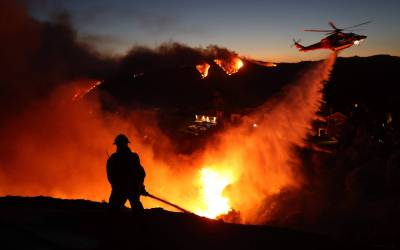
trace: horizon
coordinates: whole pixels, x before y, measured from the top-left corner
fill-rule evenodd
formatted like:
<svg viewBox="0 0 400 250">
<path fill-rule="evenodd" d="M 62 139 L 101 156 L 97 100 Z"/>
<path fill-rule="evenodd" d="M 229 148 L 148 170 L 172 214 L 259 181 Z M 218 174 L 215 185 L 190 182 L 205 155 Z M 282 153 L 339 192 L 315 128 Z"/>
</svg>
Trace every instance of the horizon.
<svg viewBox="0 0 400 250">
<path fill-rule="evenodd" d="M 385 5 L 378 1 L 374 1 L 367 4 L 357 1 L 348 2 L 339 0 L 334 3 L 323 3 L 308 1 L 300 5 L 292 0 L 279 1 L 279 3 L 254 1 L 243 3 L 236 1 L 221 1 L 217 3 L 205 0 L 201 3 L 173 1 L 166 3 L 159 1 L 146 2 L 110 1 L 82 2 L 74 0 L 70 1 L 28 1 L 28 11 L 33 18 L 43 21 L 50 21 L 62 14 L 67 16 L 73 28 L 77 31 L 78 39 L 93 46 L 101 54 L 115 56 L 124 56 L 133 46 L 143 46 L 155 48 L 166 42 L 176 42 L 192 47 L 206 47 L 214 44 L 235 51 L 241 56 L 265 61 L 278 62 L 295 62 L 320 60 L 327 57 L 330 51 L 324 50 L 302 53 L 292 46 L 292 39 L 301 39 L 303 45 L 309 45 L 320 41 L 325 35 L 321 33 L 302 32 L 301 29 L 329 29 L 328 21 L 334 21 L 339 28 L 353 25 L 367 21 L 373 21 L 361 27 L 363 31 L 355 31 L 355 33 L 368 35 L 367 39 L 359 46 L 354 46 L 341 52 L 342 57 L 358 56 L 363 57 L 384 54 L 400 56 L 400 35 L 396 29 L 400 24 L 400 17 L 396 14 L 400 7 L 400 1 L 385 1 Z"/>
</svg>

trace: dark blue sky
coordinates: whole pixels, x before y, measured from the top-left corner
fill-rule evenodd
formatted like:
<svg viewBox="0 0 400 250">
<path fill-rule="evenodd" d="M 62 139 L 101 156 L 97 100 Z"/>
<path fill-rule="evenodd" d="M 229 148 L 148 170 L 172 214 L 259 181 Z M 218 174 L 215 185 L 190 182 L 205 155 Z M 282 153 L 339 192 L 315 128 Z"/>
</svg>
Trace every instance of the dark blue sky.
<svg viewBox="0 0 400 250">
<path fill-rule="evenodd" d="M 295 61 L 320 59 L 326 55 L 328 51 L 315 51 L 307 53 L 299 53 L 295 48 L 291 48 L 292 38 L 300 38 L 305 45 L 317 42 L 323 37 L 323 33 L 312 33 L 300 31 L 306 28 L 329 28 L 327 21 L 333 20 L 339 27 L 348 26 L 370 20 L 374 22 L 362 27 L 364 29 L 355 33 L 368 35 L 368 39 L 359 46 L 353 46 L 342 53 L 343 56 L 385 54 L 400 55 L 400 0 L 367 0 L 297 1 L 293 0 L 265 1 L 215 1 L 204 0 L 192 1 L 166 1 L 90 0 L 85 1 L 77 0 L 47 0 L 45 1 L 31 1 L 29 5 L 30 11 L 33 16 L 42 20 L 50 19 L 56 13 L 62 10 L 66 10 L 70 13 L 73 26 L 77 29 L 80 38 L 89 41 L 93 41 L 98 49 L 106 53 L 115 53 L 120 54 L 125 52 L 134 45 L 156 46 L 163 42 L 172 41 L 181 42 L 191 46 L 206 46 L 210 44 L 215 44 L 226 47 L 237 52 L 242 55 L 264 60 L 275 61 Z"/>
</svg>

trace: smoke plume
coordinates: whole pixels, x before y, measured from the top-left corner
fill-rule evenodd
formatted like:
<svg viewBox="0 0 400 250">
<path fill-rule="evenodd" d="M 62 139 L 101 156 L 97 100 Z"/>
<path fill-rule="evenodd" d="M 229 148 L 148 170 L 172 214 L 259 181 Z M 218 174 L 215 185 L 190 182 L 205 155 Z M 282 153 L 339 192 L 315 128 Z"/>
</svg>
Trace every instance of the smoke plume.
<svg viewBox="0 0 400 250">
<path fill-rule="evenodd" d="M 83 198 L 97 200 L 107 200 L 109 186 L 106 181 L 104 165 L 108 154 L 113 151 L 112 142 L 117 133 L 126 133 L 134 143 L 133 149 L 139 152 L 148 175 L 146 184 L 150 189 L 180 200 L 186 196 L 184 189 L 192 187 L 193 166 L 196 156 L 182 156 L 173 152 L 170 140 L 159 129 L 155 113 L 143 110 L 131 111 L 123 110 L 117 114 L 104 111 L 101 106 L 100 94 L 85 98 L 80 97 L 94 87 L 93 82 L 103 79 L 114 79 L 121 75 L 142 70 L 147 73 L 159 68 L 182 67 L 191 66 L 194 70 L 196 63 L 211 60 L 216 56 L 230 56 L 233 52 L 213 46 L 208 49 L 192 48 L 175 43 L 166 44 L 154 49 L 135 47 L 124 57 L 116 59 L 102 57 L 88 46 L 77 41 L 76 31 L 72 29 L 65 13 L 51 22 L 39 22 L 28 15 L 25 6 L 14 2 L 1 3 L 0 33 L 4 42 L 1 51 L 0 64 L 4 70 L 0 76 L 1 98 L 1 111 L 0 172 L 0 191 L 2 195 L 47 195 L 68 198 Z M 168 193 L 171 179 L 184 185 Z"/>
<path fill-rule="evenodd" d="M 39 22 L 30 17 L 27 13 L 26 7 L 19 2 L 9 1 L 0 3 L 0 37 L 2 41 L 0 63 L 3 72 L 0 76 L 0 85 L 1 89 L 0 100 L 0 113 L 11 114 L 18 112 L 31 101 L 44 96 L 51 92 L 58 85 L 67 83 L 71 80 L 83 76 L 89 77 L 102 78 L 110 72 L 113 64 L 112 60 L 105 59 L 93 51 L 87 45 L 76 42 L 76 33 L 69 24 L 68 15 L 64 14 L 57 16 L 53 22 Z"/>
</svg>

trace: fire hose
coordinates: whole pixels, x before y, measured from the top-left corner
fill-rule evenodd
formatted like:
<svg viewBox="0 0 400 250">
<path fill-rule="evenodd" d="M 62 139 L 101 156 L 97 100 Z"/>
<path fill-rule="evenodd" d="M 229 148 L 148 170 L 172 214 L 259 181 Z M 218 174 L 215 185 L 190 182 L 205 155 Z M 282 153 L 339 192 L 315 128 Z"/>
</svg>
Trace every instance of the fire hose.
<svg viewBox="0 0 400 250">
<path fill-rule="evenodd" d="M 184 213 L 193 214 L 193 213 L 177 205 L 167 201 L 163 199 L 153 195 L 147 192 L 145 192 L 147 193 L 143 195 L 151 198 L 152 198 L 168 205 L 175 208 Z"/>
</svg>

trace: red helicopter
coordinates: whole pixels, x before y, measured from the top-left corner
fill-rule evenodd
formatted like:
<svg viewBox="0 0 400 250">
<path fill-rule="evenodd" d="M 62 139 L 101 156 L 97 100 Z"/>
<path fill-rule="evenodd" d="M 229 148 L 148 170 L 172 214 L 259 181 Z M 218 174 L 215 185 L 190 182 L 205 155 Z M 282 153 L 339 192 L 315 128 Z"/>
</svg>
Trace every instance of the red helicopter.
<svg viewBox="0 0 400 250">
<path fill-rule="evenodd" d="M 358 44 L 368 37 L 364 35 L 360 35 L 353 33 L 349 33 L 341 32 L 347 30 L 352 31 L 356 30 L 348 30 L 371 22 L 370 20 L 366 22 L 344 28 L 337 28 L 333 22 L 329 22 L 329 25 L 334 29 L 330 30 L 305 30 L 303 31 L 316 32 L 326 32 L 327 37 L 323 38 L 320 42 L 307 46 L 304 46 L 299 43 L 300 41 L 293 40 L 294 44 L 293 45 L 297 47 L 301 52 L 305 52 L 320 49 L 329 49 L 335 51 L 341 50 L 349 47 L 353 45 L 360 45 Z"/>
</svg>

